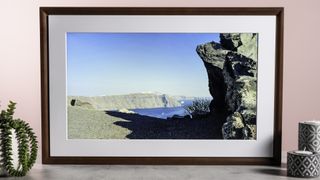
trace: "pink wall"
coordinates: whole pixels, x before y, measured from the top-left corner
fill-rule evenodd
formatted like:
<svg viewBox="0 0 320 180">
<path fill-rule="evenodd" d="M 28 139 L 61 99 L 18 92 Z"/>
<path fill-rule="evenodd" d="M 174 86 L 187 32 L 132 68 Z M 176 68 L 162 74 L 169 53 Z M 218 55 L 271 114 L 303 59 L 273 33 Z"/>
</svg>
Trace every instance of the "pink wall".
<svg viewBox="0 0 320 180">
<path fill-rule="evenodd" d="M 320 92 L 320 69 L 319 71 L 320 61 L 318 53 L 320 46 L 319 44 L 320 40 L 320 0 L 290 0 L 286 1 L 278 0 L 185 0 L 73 0 L 0 0 L 0 99 L 2 107 L 6 106 L 7 102 L 11 100 L 18 102 L 16 116 L 28 121 L 35 130 L 40 140 L 41 136 L 40 99 L 40 70 L 39 19 L 38 10 L 39 6 L 145 6 L 161 6 L 165 7 L 174 6 L 186 6 L 190 7 L 194 6 L 217 7 L 270 7 L 274 6 L 285 7 L 284 59 L 284 82 L 283 127 L 283 150 L 297 149 L 297 122 L 315 118 L 320 119 L 320 95 L 317 94 Z M 38 162 L 41 162 L 39 157 Z"/>
</svg>

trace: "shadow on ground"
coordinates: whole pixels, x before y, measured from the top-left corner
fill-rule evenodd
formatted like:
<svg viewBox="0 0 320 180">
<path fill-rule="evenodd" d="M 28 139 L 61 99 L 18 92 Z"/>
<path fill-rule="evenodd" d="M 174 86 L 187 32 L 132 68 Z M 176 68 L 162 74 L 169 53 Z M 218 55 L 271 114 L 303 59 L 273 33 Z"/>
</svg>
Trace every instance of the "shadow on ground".
<svg viewBox="0 0 320 180">
<path fill-rule="evenodd" d="M 278 176 L 287 176 L 287 171 L 283 169 L 278 168 L 276 169 L 255 169 L 254 171 L 258 173 L 271 175 Z"/>
<path fill-rule="evenodd" d="M 226 115 L 222 113 L 217 113 L 213 115 L 195 118 L 196 119 L 168 119 L 168 120 L 136 114 L 123 113 L 114 111 L 106 111 L 106 114 L 115 117 L 123 119 L 125 121 L 118 121 L 113 124 L 129 129 L 132 132 L 125 137 L 131 139 L 222 139 L 221 128 L 223 120 L 226 118 Z"/>
</svg>

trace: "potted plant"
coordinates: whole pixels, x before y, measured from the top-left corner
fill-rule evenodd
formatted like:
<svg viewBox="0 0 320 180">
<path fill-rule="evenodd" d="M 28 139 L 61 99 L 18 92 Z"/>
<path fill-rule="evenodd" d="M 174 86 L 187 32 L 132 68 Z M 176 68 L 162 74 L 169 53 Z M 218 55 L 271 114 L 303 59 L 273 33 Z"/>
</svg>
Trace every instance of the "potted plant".
<svg viewBox="0 0 320 180">
<path fill-rule="evenodd" d="M 24 176 L 31 169 L 35 162 L 37 157 L 37 153 L 38 147 L 36 137 L 33 131 L 29 124 L 20 119 L 14 119 L 13 116 L 15 108 L 16 103 L 10 101 L 7 109 L 1 111 L 0 116 L 0 175 L 5 176 L 3 175 L 16 176 Z M 14 167 L 13 158 L 13 140 L 14 135 L 18 145 L 17 150 L 18 163 L 17 167 Z"/>
</svg>

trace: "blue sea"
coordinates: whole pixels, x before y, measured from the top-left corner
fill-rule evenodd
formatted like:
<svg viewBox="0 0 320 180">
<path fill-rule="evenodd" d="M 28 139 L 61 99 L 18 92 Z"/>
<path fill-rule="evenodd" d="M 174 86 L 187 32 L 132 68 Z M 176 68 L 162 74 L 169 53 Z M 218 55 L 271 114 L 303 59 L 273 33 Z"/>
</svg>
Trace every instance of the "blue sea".
<svg viewBox="0 0 320 180">
<path fill-rule="evenodd" d="M 177 107 L 167 107 L 151 108 L 133 109 L 129 109 L 132 111 L 141 115 L 142 115 L 159 118 L 162 119 L 166 119 L 176 115 L 182 116 L 189 115 L 189 112 L 185 110 L 185 107 L 191 105 L 192 105 L 192 100 L 181 100 L 180 103 L 183 106 Z"/>
<path fill-rule="evenodd" d="M 182 107 L 166 107 L 162 108 L 153 108 L 135 109 L 131 109 L 131 111 L 135 111 L 134 112 L 139 114 L 142 115 L 153 117 L 164 119 L 166 119 L 175 115 L 184 116 L 190 114 Z"/>
</svg>

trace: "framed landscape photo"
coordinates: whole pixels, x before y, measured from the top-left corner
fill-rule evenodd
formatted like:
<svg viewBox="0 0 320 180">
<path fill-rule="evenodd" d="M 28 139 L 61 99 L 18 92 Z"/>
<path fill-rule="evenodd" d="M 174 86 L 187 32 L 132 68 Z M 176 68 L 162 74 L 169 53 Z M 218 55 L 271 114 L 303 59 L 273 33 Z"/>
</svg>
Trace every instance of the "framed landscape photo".
<svg viewBox="0 0 320 180">
<path fill-rule="evenodd" d="M 282 68 L 283 24 L 283 8 L 117 8 L 73 7 L 40 7 L 42 115 L 42 158 L 44 164 L 267 164 L 280 165 L 281 159 Z"/>
</svg>

